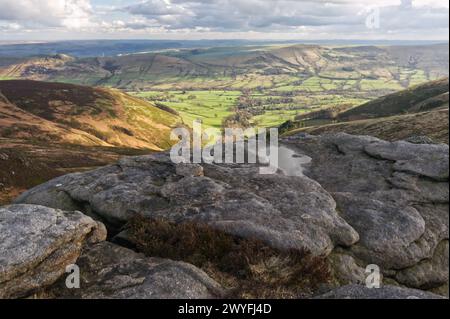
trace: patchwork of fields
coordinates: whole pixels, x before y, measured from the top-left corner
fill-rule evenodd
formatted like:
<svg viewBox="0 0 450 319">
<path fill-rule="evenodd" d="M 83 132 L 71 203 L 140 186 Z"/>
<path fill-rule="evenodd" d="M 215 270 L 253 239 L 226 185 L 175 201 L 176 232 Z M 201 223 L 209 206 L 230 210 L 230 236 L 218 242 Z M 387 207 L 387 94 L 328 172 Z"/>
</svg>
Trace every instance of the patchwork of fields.
<svg viewBox="0 0 450 319">
<path fill-rule="evenodd" d="M 307 74 L 264 74 L 253 72 L 232 76 L 187 76 L 159 79 L 154 79 L 151 89 L 145 86 L 136 91 L 130 93 L 137 96 L 173 109 L 178 112 L 188 126 L 195 120 L 201 120 L 205 126 L 222 128 L 225 120 L 240 110 L 246 110 L 251 115 L 250 122 L 253 126 L 268 127 L 274 127 L 308 112 L 320 110 L 337 106 L 343 106 L 348 109 L 362 104 L 370 100 L 420 84 L 437 78 L 421 69 L 402 67 L 388 67 L 384 69 L 361 71 L 350 70 L 324 71 L 317 71 Z"/>
<path fill-rule="evenodd" d="M 9 78 L 28 79 L 51 82 L 60 82 L 118 89 L 158 104 L 163 109 L 171 109 L 177 111 L 188 126 L 195 120 L 201 120 L 205 126 L 220 128 L 224 126 L 276 126 L 309 112 L 338 107 L 342 112 L 371 100 L 429 81 L 448 76 L 448 45 L 412 46 L 325 46 L 301 44 L 287 45 L 250 45 L 231 47 L 215 47 L 173 50 L 100 57 L 73 57 L 62 54 L 7 60 L 0 67 L 0 80 Z"/>
<path fill-rule="evenodd" d="M 151 91 L 129 92 L 136 96 L 176 110 L 181 116 L 186 124 L 190 125 L 195 120 L 201 120 L 205 126 L 221 128 L 223 124 L 224 119 L 235 114 L 237 110 L 244 109 L 251 112 L 251 123 L 256 126 L 267 127 L 275 127 L 304 113 L 331 107 L 344 105 L 349 108 L 360 105 L 382 94 L 380 92 L 393 92 L 404 89 L 399 82 L 393 81 L 371 80 L 332 80 L 328 78 L 312 77 L 302 80 L 300 78 L 281 76 L 281 78 L 275 77 L 276 81 L 270 82 L 272 86 L 247 87 L 247 82 L 241 83 L 240 89 L 237 79 L 233 81 L 233 85 L 219 89 L 205 89 L 212 79 L 201 80 L 197 77 L 196 84 L 203 89 L 195 90 L 180 90 L 180 82 L 166 83 L 164 88 L 156 86 Z"/>
</svg>

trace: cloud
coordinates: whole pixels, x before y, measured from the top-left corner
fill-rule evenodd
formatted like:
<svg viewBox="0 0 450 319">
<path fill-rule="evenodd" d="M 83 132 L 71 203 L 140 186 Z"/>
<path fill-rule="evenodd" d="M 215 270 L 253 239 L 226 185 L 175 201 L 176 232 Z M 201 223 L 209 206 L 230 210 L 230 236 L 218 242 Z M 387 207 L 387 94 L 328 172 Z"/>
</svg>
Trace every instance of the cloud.
<svg viewBox="0 0 450 319">
<path fill-rule="evenodd" d="M 177 3 L 172 3 L 168 0 L 147 0 L 147 1 L 126 7 L 125 10 L 132 14 L 144 15 L 146 16 L 153 17 L 173 15 L 182 15 L 188 13 L 184 5 L 176 4 Z"/>
<path fill-rule="evenodd" d="M 320 28 L 338 26 L 346 26 L 351 33 L 358 30 L 362 32 L 367 31 L 365 22 L 368 14 L 368 2 L 360 0 L 329 0 L 323 1 L 295 0 L 155 0 L 149 0 L 121 8 L 127 13 L 147 18 L 152 25 L 157 24 L 169 30 L 204 28 L 209 30 L 226 32 L 233 31 L 257 31 L 288 32 L 300 28 Z M 375 0 L 370 2 L 370 7 L 381 7 L 381 29 L 389 32 L 411 28 L 448 28 L 448 3 L 440 0 L 403 0 L 395 1 Z"/>
<path fill-rule="evenodd" d="M 448 38 L 448 28 L 449 6 L 447 0 L 360 0 L 0 0 L 0 30 L 11 35 L 22 30 L 35 34 L 66 34 L 79 37 L 86 33 L 89 37 L 101 38 L 105 35 L 121 37 L 142 37 L 160 34 L 160 38 L 169 37 L 179 34 L 182 39 L 187 35 L 192 38 L 209 36 L 227 38 L 231 37 L 306 38 L 310 39 L 335 38 L 391 38 L 395 37 L 409 39 Z M 379 28 L 367 28 L 366 20 L 374 8 L 379 8 Z"/>
<path fill-rule="evenodd" d="M 89 24 L 90 18 L 93 14 L 91 4 L 89 0 L 5 0 L 0 0 L 0 20 L 11 21 L 29 26 L 64 27 L 70 29 L 75 29 L 83 27 Z"/>
<path fill-rule="evenodd" d="M 12 23 L 4 22 L 0 21 L 0 31 L 4 32 L 19 31 L 23 28 L 22 27 L 20 24 L 16 23 Z"/>
</svg>

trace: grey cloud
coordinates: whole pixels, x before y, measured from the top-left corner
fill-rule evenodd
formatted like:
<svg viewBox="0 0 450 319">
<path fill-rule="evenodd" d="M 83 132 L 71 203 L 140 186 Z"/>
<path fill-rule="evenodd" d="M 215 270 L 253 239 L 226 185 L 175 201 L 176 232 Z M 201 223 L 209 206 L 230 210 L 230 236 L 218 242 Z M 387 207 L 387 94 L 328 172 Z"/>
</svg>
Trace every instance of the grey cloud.
<svg viewBox="0 0 450 319">
<path fill-rule="evenodd" d="M 153 0 L 133 6 L 129 6 L 125 8 L 129 13 L 136 14 L 163 21 L 167 19 L 168 14 L 176 17 L 174 24 L 166 25 L 168 29 L 203 27 L 219 30 L 229 29 L 242 31 L 257 28 L 266 28 L 276 25 L 294 26 L 307 25 L 324 25 L 348 21 L 348 16 L 344 17 L 344 9 L 338 6 L 330 7 L 323 7 L 323 3 L 316 3 L 309 1 L 275 1 L 253 0 L 242 1 L 230 0 L 185 1 L 175 0 L 171 2 L 178 9 L 170 8 L 163 9 L 160 7 L 168 4 L 162 0 Z M 158 5 L 154 6 L 156 1 Z"/>
<path fill-rule="evenodd" d="M 162 37 L 171 34 L 192 34 L 195 38 L 195 32 L 207 32 L 213 36 L 227 36 L 254 34 L 280 37 L 284 34 L 289 37 L 320 38 L 371 38 L 387 38 L 394 33 L 400 38 L 426 38 L 431 37 L 448 38 L 448 20 L 449 14 L 448 3 L 444 0 L 265 0 L 134 0 L 112 1 L 110 6 L 105 0 L 100 5 L 91 0 L 0 0 L 0 32 L 13 34 L 14 30 L 25 29 L 33 31 L 37 34 L 41 32 L 65 32 L 73 29 L 91 33 L 92 36 L 100 37 L 104 34 L 130 36 L 160 33 Z M 380 29 L 370 29 L 366 28 L 366 20 L 371 6 L 380 6 Z"/>
<path fill-rule="evenodd" d="M 150 0 L 123 8 L 128 13 L 143 16 L 158 22 L 167 29 L 192 29 L 200 27 L 216 31 L 286 31 L 293 30 L 299 27 L 346 26 L 353 31 L 358 27 L 365 32 L 365 22 L 367 14 L 361 14 L 367 7 L 367 2 L 363 1 L 343 0 L 315 1 L 273 0 L 175 0 L 170 1 L 160 0 Z M 413 6 L 412 0 L 403 0 L 395 6 L 384 6 L 381 11 L 382 22 L 381 26 L 382 30 L 415 28 L 448 27 L 448 9 L 418 8 Z M 387 1 L 371 2 L 387 5 Z"/>
<path fill-rule="evenodd" d="M 146 2 L 140 3 L 123 8 L 127 11 L 132 14 L 145 15 L 143 16 L 154 17 L 172 15 L 179 15 L 186 14 L 187 10 L 183 6 L 175 4 L 168 4 L 168 2 L 163 0 L 147 0 Z"/>
<path fill-rule="evenodd" d="M 300 27 L 316 27 L 337 25 L 365 29 L 366 15 L 360 13 L 367 8 L 367 3 L 363 1 L 339 0 L 322 1 L 266 0 L 203 0 L 174 0 L 170 1 L 160 0 L 151 0 L 125 7 L 124 10 L 130 13 L 146 17 L 159 23 L 167 29 L 192 29 L 200 27 L 216 31 L 279 31 L 290 30 Z M 448 10 L 413 7 L 412 0 L 403 0 L 396 6 L 383 7 L 381 28 L 385 30 L 392 29 L 439 27 L 443 28 L 448 27 Z"/>
</svg>

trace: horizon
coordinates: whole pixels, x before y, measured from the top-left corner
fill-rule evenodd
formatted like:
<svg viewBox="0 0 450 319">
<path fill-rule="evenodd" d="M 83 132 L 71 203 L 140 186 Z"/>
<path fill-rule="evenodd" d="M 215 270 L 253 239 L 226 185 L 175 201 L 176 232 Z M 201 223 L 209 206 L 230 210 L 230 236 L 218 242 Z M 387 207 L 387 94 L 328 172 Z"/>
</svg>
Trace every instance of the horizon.
<svg viewBox="0 0 450 319">
<path fill-rule="evenodd" d="M 76 57 L 106 57 L 147 54 L 153 53 L 170 54 L 170 52 L 180 52 L 192 50 L 201 50 L 206 51 L 220 48 L 227 51 L 240 50 L 260 50 L 281 47 L 315 47 L 319 48 L 358 47 L 409 47 L 448 46 L 450 42 L 443 40 L 361 40 L 342 40 L 338 39 L 320 40 L 275 40 L 245 39 L 227 40 L 215 39 L 189 40 L 151 39 L 86 39 L 88 40 L 34 41 L 0 41 L 0 57 L 54 56 L 60 54 Z"/>
<path fill-rule="evenodd" d="M 361 39 L 363 38 L 347 39 L 332 38 L 326 39 L 293 39 L 281 40 L 272 38 L 262 39 L 240 38 L 231 39 L 213 38 L 210 39 L 206 38 L 191 39 L 175 38 L 162 38 L 158 39 L 146 38 L 82 38 L 78 39 L 69 39 L 47 40 L 43 39 L 23 40 L 0 40 L 0 44 L 28 44 L 51 43 L 78 42 L 94 42 L 99 41 L 110 42 L 114 41 L 119 42 L 124 42 L 128 41 L 133 42 L 148 42 L 152 41 L 157 42 L 169 42 L 173 41 L 186 42 L 200 42 L 204 41 L 217 42 L 244 42 L 267 43 L 294 43 L 303 44 L 301 43 L 309 44 L 333 42 L 343 42 L 354 43 L 358 42 L 362 43 L 381 42 L 395 42 L 437 44 L 449 44 L 450 39 L 435 40 L 423 39 Z"/>
</svg>

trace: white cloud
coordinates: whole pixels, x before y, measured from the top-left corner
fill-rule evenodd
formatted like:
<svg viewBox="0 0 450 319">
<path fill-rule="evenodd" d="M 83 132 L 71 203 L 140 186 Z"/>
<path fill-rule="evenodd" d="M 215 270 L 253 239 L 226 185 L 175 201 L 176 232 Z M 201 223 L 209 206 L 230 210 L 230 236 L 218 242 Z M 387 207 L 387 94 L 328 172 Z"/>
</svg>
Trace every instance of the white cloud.
<svg viewBox="0 0 450 319">
<path fill-rule="evenodd" d="M 28 25 L 35 25 L 55 27 L 65 27 L 71 29 L 75 29 L 83 27 L 89 24 L 89 21 L 92 14 L 92 8 L 89 0 L 4 0 L 0 0 L 0 20 L 6 20 Z"/>
<path fill-rule="evenodd" d="M 127 6 L 122 9 L 131 14 L 148 18 L 153 23 L 157 23 L 169 30 L 204 28 L 219 31 L 268 31 L 287 32 L 302 27 L 314 27 L 319 28 L 329 26 L 332 30 L 335 26 L 346 27 L 349 32 L 359 31 L 363 32 L 367 31 L 365 22 L 369 7 L 381 7 L 382 23 L 379 32 L 383 31 L 401 30 L 407 28 L 448 28 L 448 3 L 438 0 L 374 0 L 370 2 L 359 0 L 299 0 L 245 0 L 147 0 L 134 5 Z"/>
<path fill-rule="evenodd" d="M 0 21 L 0 31 L 10 32 L 13 31 L 18 31 L 22 29 L 22 27 L 20 24 L 13 22 L 14 23 Z"/>
<path fill-rule="evenodd" d="M 85 34 L 91 37 L 101 38 L 106 35 L 119 37 L 144 37 L 159 33 L 161 38 L 175 36 L 179 33 L 179 38 L 212 37 L 233 38 L 242 37 L 257 38 L 261 37 L 282 38 L 362 38 L 391 38 L 426 39 L 430 37 L 448 39 L 448 0 L 353 0 L 0 0 L 0 33 L 14 35 L 14 31 L 25 30 L 41 35 L 45 33 L 81 37 Z M 366 17 L 372 7 L 380 7 L 380 29 L 371 30 L 366 27 Z"/>
</svg>

